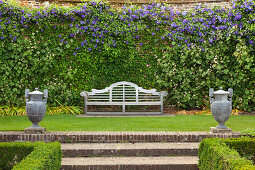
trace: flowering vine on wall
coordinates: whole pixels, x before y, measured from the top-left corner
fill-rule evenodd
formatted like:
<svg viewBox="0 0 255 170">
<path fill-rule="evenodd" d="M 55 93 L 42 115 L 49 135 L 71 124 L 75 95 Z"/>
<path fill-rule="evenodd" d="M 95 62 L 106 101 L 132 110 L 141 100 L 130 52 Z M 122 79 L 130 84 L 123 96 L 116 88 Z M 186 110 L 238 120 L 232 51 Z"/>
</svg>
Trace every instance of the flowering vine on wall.
<svg viewBox="0 0 255 170">
<path fill-rule="evenodd" d="M 2 76 L 0 103 L 19 105 L 24 104 L 23 95 L 23 89 L 37 86 L 49 89 L 50 95 L 55 96 L 48 101 L 52 105 L 58 105 L 58 103 L 79 105 L 82 101 L 79 96 L 80 91 L 95 88 L 103 88 L 115 82 L 124 80 L 134 82 L 145 88 L 160 88 L 169 91 L 169 102 L 183 108 L 192 108 L 201 107 L 207 103 L 206 98 L 209 87 L 216 87 L 221 86 L 231 87 L 236 91 L 234 102 L 235 106 L 245 110 L 253 110 L 255 106 L 254 92 L 251 88 L 254 84 L 254 22 L 254 1 L 233 1 L 231 10 L 217 7 L 211 8 L 198 6 L 194 10 L 182 12 L 173 11 L 171 7 L 162 3 L 154 3 L 140 7 L 136 6 L 124 6 L 121 11 L 112 10 L 106 3 L 93 1 L 70 7 L 62 7 L 54 5 L 46 8 L 30 9 L 5 1 L 0 1 L 0 47 L 1 65 L 0 72 Z"/>
</svg>

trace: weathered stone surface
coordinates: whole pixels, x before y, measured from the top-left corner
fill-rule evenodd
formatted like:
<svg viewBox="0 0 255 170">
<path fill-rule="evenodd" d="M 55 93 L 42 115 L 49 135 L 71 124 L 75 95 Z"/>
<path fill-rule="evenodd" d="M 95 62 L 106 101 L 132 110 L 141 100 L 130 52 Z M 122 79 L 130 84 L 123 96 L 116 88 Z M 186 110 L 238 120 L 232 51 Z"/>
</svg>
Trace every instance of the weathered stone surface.
<svg viewBox="0 0 255 170">
<path fill-rule="evenodd" d="M 232 133 L 232 129 L 228 128 L 222 129 L 223 128 L 211 127 L 210 129 L 210 133 Z"/>
<path fill-rule="evenodd" d="M 179 156 L 175 157 L 101 157 L 95 158 L 91 157 L 85 158 L 62 158 L 62 170 L 79 169 L 97 169 L 101 170 L 116 169 L 129 170 L 133 169 L 146 170 L 152 170 L 159 169 L 166 170 L 170 169 L 179 170 L 197 170 L 198 158 L 197 156 Z"/>
<path fill-rule="evenodd" d="M 23 131 L 27 134 L 39 134 L 46 133 L 46 128 L 44 127 L 38 127 L 36 128 L 31 127 L 27 128 Z"/>
<path fill-rule="evenodd" d="M 190 142 L 182 143 L 157 142 L 152 142 L 150 143 L 79 143 L 61 144 L 61 148 L 63 152 L 63 157 L 75 157 L 108 156 L 120 156 L 129 157 L 136 156 L 140 157 L 159 156 L 164 156 L 175 155 L 184 156 L 182 155 L 191 156 L 197 156 L 199 143 Z"/>
<path fill-rule="evenodd" d="M 233 89 L 229 88 L 228 91 L 224 91 L 222 87 L 220 87 L 220 90 L 216 91 L 212 88 L 209 89 L 210 102 L 211 106 L 211 112 L 214 118 L 218 123 L 219 121 L 218 127 L 217 125 L 216 129 L 211 129 L 211 132 L 216 133 L 225 133 L 230 131 L 225 129 L 227 129 L 227 125 L 226 127 L 225 123 L 229 118 L 231 114 L 232 110 L 232 103 Z M 225 130 L 220 130 L 223 129 Z"/>
</svg>

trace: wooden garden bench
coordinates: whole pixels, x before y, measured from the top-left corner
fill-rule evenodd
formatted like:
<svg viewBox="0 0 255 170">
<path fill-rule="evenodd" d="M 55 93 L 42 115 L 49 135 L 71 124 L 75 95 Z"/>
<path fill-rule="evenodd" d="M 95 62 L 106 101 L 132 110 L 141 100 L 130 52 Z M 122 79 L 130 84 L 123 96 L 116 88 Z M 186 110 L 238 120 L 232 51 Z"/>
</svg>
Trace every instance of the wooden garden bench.
<svg viewBox="0 0 255 170">
<path fill-rule="evenodd" d="M 91 105 L 120 105 L 122 106 L 122 110 L 121 114 L 162 114 L 163 112 L 163 97 L 167 95 L 166 91 L 156 92 L 156 89 L 147 90 L 137 86 L 136 84 L 130 82 L 122 81 L 113 84 L 106 88 L 101 90 L 92 89 L 92 92 L 87 92 L 85 91 L 81 92 L 81 96 L 85 97 L 84 98 L 85 106 L 84 113 L 87 114 L 94 114 L 92 115 L 99 114 L 116 114 L 116 112 L 88 112 L 88 106 Z M 153 105 L 159 105 L 162 107 L 161 108 L 160 112 L 126 112 L 125 107 L 128 105 L 142 105 L 146 106 Z"/>
</svg>

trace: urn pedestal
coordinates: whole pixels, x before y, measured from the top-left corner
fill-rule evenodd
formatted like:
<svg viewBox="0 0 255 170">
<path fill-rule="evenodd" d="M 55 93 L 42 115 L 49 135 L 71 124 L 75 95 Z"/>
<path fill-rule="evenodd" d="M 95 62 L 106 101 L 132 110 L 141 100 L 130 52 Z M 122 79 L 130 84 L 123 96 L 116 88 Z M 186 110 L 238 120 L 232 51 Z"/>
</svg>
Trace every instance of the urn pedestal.
<svg viewBox="0 0 255 170">
<path fill-rule="evenodd" d="M 28 128 L 25 129 L 25 133 L 28 133 L 32 134 L 37 133 L 42 133 L 46 132 L 46 128 L 45 127 L 41 127 L 39 126 L 39 122 L 43 119 L 46 112 L 46 107 L 48 95 L 48 91 L 46 88 L 43 93 L 39 91 L 38 92 L 38 88 L 36 88 L 35 91 L 31 92 L 27 89 L 25 90 L 26 106 L 26 110 L 28 118 L 33 124 Z"/>
<path fill-rule="evenodd" d="M 209 90 L 209 94 L 211 106 L 211 112 L 214 118 L 217 122 L 219 122 L 218 126 L 214 127 L 211 127 L 211 133 L 229 133 L 233 131 L 225 125 L 225 123 L 229 118 L 231 114 L 232 110 L 232 103 L 233 89 L 228 89 L 228 91 L 223 91 L 223 89 L 221 87 L 220 90 L 214 92 L 214 91 L 211 87 Z"/>
</svg>

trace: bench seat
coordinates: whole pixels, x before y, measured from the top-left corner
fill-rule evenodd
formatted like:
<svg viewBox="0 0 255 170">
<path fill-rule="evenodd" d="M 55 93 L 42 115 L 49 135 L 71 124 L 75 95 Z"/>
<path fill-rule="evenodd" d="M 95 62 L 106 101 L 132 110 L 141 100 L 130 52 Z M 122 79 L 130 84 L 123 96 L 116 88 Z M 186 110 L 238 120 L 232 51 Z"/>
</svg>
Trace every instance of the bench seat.
<svg viewBox="0 0 255 170">
<path fill-rule="evenodd" d="M 85 97 L 84 98 L 85 107 L 84 112 L 86 114 L 103 114 L 103 112 L 101 113 L 92 112 L 88 112 L 88 106 L 91 105 L 121 105 L 122 107 L 122 113 L 127 114 L 131 113 L 135 115 L 136 112 L 126 112 L 125 107 L 125 106 L 132 105 L 141 105 L 145 106 L 154 105 L 158 105 L 162 106 L 160 112 L 151 112 L 152 115 L 153 114 L 159 114 L 163 113 L 163 97 L 167 95 L 167 93 L 163 91 L 159 92 L 156 91 L 156 89 L 147 90 L 137 86 L 136 84 L 129 82 L 125 81 L 121 81 L 113 84 L 111 86 L 104 88 L 106 89 L 100 90 L 92 89 L 92 92 L 87 92 L 85 91 L 81 92 L 81 96 Z M 137 113 L 141 114 L 141 112 L 137 112 Z"/>
</svg>

